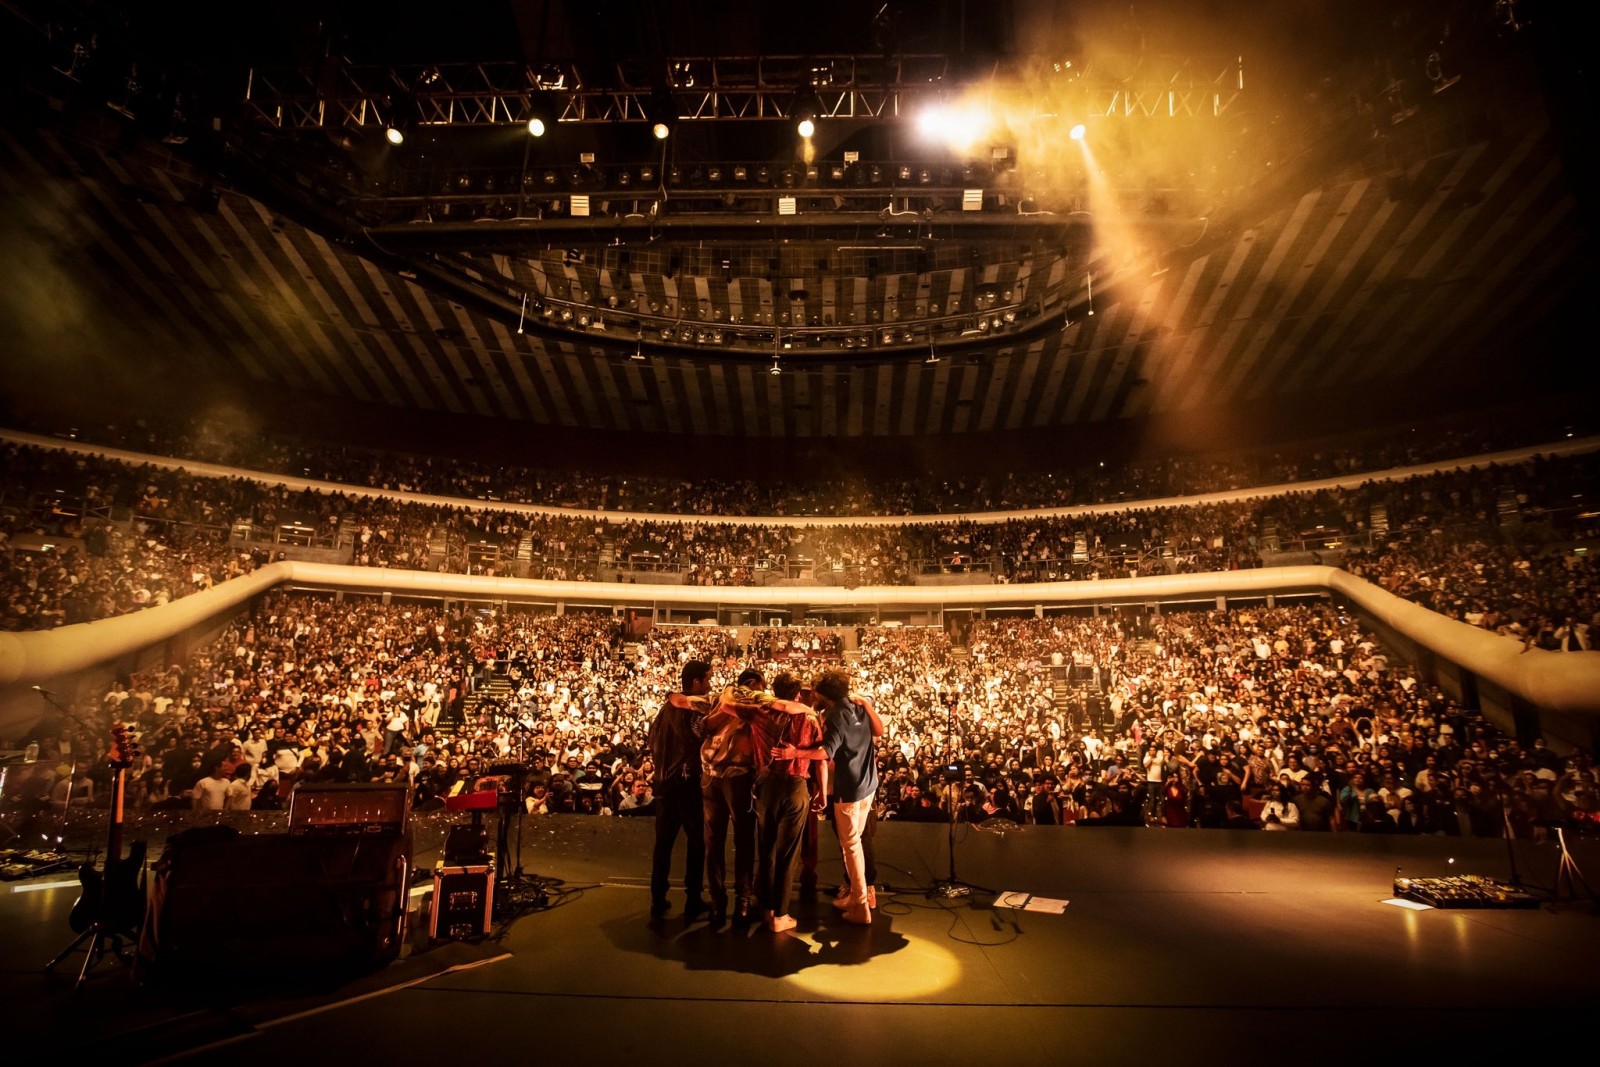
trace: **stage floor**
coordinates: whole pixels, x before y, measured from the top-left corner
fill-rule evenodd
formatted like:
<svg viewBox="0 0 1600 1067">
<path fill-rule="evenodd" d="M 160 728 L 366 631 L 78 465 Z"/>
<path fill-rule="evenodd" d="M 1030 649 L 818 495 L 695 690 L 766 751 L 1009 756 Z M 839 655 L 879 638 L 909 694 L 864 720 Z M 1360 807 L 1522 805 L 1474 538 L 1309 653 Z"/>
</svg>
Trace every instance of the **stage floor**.
<svg viewBox="0 0 1600 1067">
<path fill-rule="evenodd" d="M 823 833 L 822 893 L 796 908 L 799 928 L 787 934 L 682 921 L 680 891 L 666 920 L 648 920 L 649 820 L 561 817 L 525 823 L 523 867 L 552 884 L 552 907 L 524 911 L 480 943 L 426 942 L 424 913 L 402 959 L 374 974 L 267 992 L 252 985 L 252 959 L 186 986 L 137 985 L 109 958 L 74 992 L 78 956 L 47 977 L 41 966 L 72 937 L 65 918 L 77 894 L 75 878 L 55 889 L 0 885 L 0 1002 L 13 1048 L 149 1063 L 220 1055 L 231 1065 L 400 1057 L 412 1062 L 587 1056 L 594 1062 L 701 1060 L 913 1064 L 1036 1062 L 1135 1063 L 1170 1057 L 1202 1064 L 1281 1056 L 1296 1064 L 1417 1055 L 1551 1054 L 1571 1035 L 1592 1036 L 1600 925 L 1589 901 L 1555 897 L 1556 846 L 1455 839 L 1115 828 L 1021 828 L 1002 833 L 959 828 L 955 875 L 978 887 L 967 898 L 928 894 L 951 871 L 944 826 L 883 824 L 878 837 L 880 880 L 894 886 L 869 929 L 839 922 L 826 900 L 840 873 L 829 830 Z M 1397 866 L 1414 878 L 1464 873 L 1520 881 L 1546 903 L 1530 910 L 1409 910 L 1387 904 Z M 1059 914 L 995 907 L 996 891 L 1067 901 Z M 1582 870 L 1600 872 L 1600 852 L 1585 842 L 1575 851 Z"/>
</svg>

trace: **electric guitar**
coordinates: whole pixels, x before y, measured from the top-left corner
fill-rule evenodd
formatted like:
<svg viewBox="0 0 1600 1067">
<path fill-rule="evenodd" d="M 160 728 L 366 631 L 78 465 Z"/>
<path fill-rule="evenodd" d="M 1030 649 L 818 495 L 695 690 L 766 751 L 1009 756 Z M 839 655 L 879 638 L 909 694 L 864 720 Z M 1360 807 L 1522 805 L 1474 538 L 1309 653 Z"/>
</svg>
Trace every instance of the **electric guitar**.
<svg viewBox="0 0 1600 1067">
<path fill-rule="evenodd" d="M 122 857 L 122 837 L 125 775 L 135 756 L 136 749 L 126 724 L 118 723 L 112 727 L 109 760 L 112 771 L 111 806 L 104 871 L 97 870 L 93 862 L 83 864 L 79 872 L 81 892 L 69 915 L 69 925 L 74 932 L 83 933 L 96 926 L 113 931 L 131 931 L 141 925 L 145 908 L 146 887 L 143 878 L 146 845 L 143 841 L 133 843 L 126 857 Z"/>
</svg>

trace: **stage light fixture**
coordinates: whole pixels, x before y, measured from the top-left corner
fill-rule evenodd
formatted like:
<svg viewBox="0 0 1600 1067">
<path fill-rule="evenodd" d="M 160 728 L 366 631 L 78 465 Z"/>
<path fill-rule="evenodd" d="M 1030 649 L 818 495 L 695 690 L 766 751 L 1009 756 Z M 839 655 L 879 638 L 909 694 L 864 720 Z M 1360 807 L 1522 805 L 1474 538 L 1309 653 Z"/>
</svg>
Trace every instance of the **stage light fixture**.
<svg viewBox="0 0 1600 1067">
<path fill-rule="evenodd" d="M 1072 126 L 1069 132 L 1070 138 L 1075 141 L 1082 141 L 1086 134 L 1086 127 L 1080 123 Z"/>
<path fill-rule="evenodd" d="M 404 133 L 399 127 L 391 125 L 386 128 L 385 134 L 386 138 L 390 144 L 398 147 L 404 142 Z"/>
<path fill-rule="evenodd" d="M 679 117 L 677 103 L 669 90 L 663 86 L 657 86 L 641 104 L 646 118 L 652 125 L 652 133 L 657 140 L 665 140 L 670 134 Z"/>
<path fill-rule="evenodd" d="M 969 148 L 987 135 L 991 123 L 989 115 L 983 108 L 972 104 L 957 105 L 934 105 L 921 112 L 916 119 L 917 130 L 925 137 L 942 141 L 952 148 L 960 150 Z"/>
<path fill-rule="evenodd" d="M 801 137 L 809 140 L 816 131 L 816 120 L 820 113 L 820 101 L 814 88 L 808 85 L 797 91 L 793 103 L 792 114 L 797 123 L 796 128 Z"/>
<path fill-rule="evenodd" d="M 546 125 L 543 119 L 535 117 L 529 119 L 527 125 L 528 132 L 535 138 L 542 137 L 546 131 Z"/>
</svg>

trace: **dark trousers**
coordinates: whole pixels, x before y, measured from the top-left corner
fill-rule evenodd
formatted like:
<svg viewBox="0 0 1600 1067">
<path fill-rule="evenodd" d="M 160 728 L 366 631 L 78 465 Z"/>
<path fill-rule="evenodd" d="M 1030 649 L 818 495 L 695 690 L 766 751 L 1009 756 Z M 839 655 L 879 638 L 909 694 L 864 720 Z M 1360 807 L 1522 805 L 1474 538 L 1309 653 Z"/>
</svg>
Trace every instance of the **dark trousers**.
<svg viewBox="0 0 1600 1067">
<path fill-rule="evenodd" d="M 820 826 L 820 817 L 808 808 L 804 824 L 802 846 L 800 860 L 800 883 L 803 891 L 809 893 L 816 889 L 818 878 L 817 871 L 819 856 Z"/>
<path fill-rule="evenodd" d="M 792 897 L 794 877 L 801 851 L 810 796 L 807 780 L 783 774 L 768 774 L 760 784 L 756 800 L 756 832 L 758 851 L 758 868 L 756 876 L 756 896 L 759 908 L 777 915 L 787 915 Z"/>
<path fill-rule="evenodd" d="M 751 900 L 754 872 L 755 838 L 755 817 L 752 810 L 751 793 L 752 776 L 748 775 L 703 779 L 704 865 L 708 895 L 713 912 L 726 913 L 728 900 L 726 844 L 729 822 L 733 824 L 734 888 L 737 901 Z"/>
<path fill-rule="evenodd" d="M 655 800 L 655 837 L 651 870 L 651 894 L 653 904 L 665 904 L 669 887 L 672 856 L 680 832 L 686 837 L 687 847 L 684 885 L 688 902 L 700 902 L 704 878 L 703 815 L 699 778 L 680 778 L 660 784 Z"/>
</svg>

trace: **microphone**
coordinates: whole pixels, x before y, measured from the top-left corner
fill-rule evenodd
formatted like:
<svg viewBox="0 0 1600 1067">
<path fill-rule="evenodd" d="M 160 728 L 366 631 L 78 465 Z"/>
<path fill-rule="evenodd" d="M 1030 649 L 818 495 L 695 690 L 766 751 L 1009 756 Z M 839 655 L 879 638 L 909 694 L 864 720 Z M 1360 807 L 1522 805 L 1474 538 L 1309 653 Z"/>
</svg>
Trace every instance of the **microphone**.
<svg viewBox="0 0 1600 1067">
<path fill-rule="evenodd" d="M 54 694 L 38 685 L 33 685 L 32 689 L 47 697 L 55 695 Z"/>
</svg>

